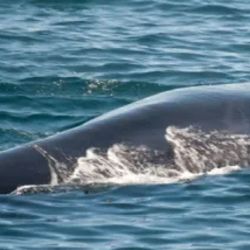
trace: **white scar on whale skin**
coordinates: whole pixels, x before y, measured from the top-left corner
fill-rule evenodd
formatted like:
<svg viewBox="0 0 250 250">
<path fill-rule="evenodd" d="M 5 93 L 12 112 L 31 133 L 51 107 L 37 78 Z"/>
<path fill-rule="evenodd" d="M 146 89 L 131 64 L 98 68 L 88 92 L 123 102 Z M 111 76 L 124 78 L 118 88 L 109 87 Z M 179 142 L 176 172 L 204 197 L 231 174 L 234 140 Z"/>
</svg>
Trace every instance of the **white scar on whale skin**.
<svg viewBox="0 0 250 250">
<path fill-rule="evenodd" d="M 213 169 L 239 165 L 243 167 L 249 166 L 250 158 L 249 150 L 250 146 L 250 136 L 242 134 L 231 134 L 225 131 L 224 132 L 218 131 L 214 131 L 207 133 L 192 127 L 181 129 L 174 127 L 168 127 L 166 131 L 166 138 L 173 148 L 175 160 L 175 164 L 180 167 L 186 166 L 185 168 L 194 172 L 207 172 Z"/>
<path fill-rule="evenodd" d="M 55 158 L 50 155 L 42 148 L 36 144 L 32 147 L 35 149 L 43 156 L 47 159 L 49 168 L 50 170 L 50 177 L 51 175 L 50 181 L 50 185 L 52 185 L 53 186 L 58 184 L 58 175 L 56 173 L 55 163 L 57 162 Z"/>
<path fill-rule="evenodd" d="M 74 171 L 71 166 L 65 166 L 53 157 L 40 147 L 36 147 L 37 151 L 41 153 L 48 161 L 51 173 L 51 181 L 50 185 L 35 185 L 19 187 L 14 193 L 17 194 L 41 192 L 45 191 L 48 192 L 53 191 L 53 186 L 64 185 L 70 185 L 109 184 L 119 185 L 138 184 L 165 184 L 192 180 L 204 175 L 221 175 L 230 173 L 239 170 L 243 167 L 249 166 L 250 158 L 249 154 L 250 136 L 225 132 L 214 131 L 207 133 L 193 127 L 181 128 L 171 126 L 166 129 L 166 143 L 170 143 L 173 151 L 172 159 L 169 159 L 169 155 L 164 152 L 150 149 L 144 146 L 137 147 L 133 147 L 122 144 L 115 144 L 106 150 L 91 148 L 86 151 L 86 155 L 78 158 Z"/>
</svg>

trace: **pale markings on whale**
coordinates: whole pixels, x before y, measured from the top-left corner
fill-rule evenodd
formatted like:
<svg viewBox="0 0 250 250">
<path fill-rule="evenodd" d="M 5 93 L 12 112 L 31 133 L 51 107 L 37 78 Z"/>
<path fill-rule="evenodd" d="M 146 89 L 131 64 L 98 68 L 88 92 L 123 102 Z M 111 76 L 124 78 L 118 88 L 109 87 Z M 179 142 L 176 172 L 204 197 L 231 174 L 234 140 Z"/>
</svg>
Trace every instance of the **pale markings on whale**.
<svg viewBox="0 0 250 250">
<path fill-rule="evenodd" d="M 51 181 L 50 185 L 39 185 L 23 186 L 18 188 L 15 193 L 19 194 L 32 192 L 30 193 L 45 191 L 53 191 L 52 186 L 63 185 L 88 185 L 92 183 L 98 184 L 105 184 L 109 183 L 118 185 L 135 184 L 170 183 L 193 179 L 205 174 L 226 174 L 238 170 L 242 167 L 249 166 L 250 158 L 249 154 L 250 136 L 242 134 L 231 134 L 226 131 L 212 131 L 208 133 L 194 127 L 180 128 L 171 126 L 166 129 L 165 139 L 171 145 L 173 153 L 173 159 L 169 159 L 169 154 L 165 152 L 154 150 L 144 146 L 137 147 L 120 144 L 115 144 L 106 150 L 102 150 L 97 148 L 91 148 L 86 151 L 86 155 L 78 158 L 76 166 L 74 170 L 70 167 L 64 166 L 53 157 L 40 147 L 35 145 L 36 150 L 44 156 L 48 161 L 51 173 Z"/>
</svg>

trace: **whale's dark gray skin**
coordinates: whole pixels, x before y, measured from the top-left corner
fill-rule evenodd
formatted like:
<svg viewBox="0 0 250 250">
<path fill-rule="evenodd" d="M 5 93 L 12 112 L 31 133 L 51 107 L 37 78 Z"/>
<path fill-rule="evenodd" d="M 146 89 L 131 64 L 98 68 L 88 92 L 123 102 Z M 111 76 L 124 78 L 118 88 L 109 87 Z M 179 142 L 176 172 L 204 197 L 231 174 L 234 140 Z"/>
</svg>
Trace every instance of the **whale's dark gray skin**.
<svg viewBox="0 0 250 250">
<path fill-rule="evenodd" d="M 220 130 L 226 130 L 233 133 L 250 134 L 250 84 L 235 84 L 212 86 L 193 87 L 169 91 L 150 97 L 108 113 L 90 121 L 83 125 L 42 140 L 0 153 L 0 193 L 8 193 L 23 185 L 40 184 L 48 184 L 51 180 L 51 174 L 47 159 L 37 150 L 36 145 L 43 149 L 58 160 L 72 166 L 78 157 L 83 156 L 88 148 L 93 147 L 98 147 L 106 149 L 116 143 L 124 143 L 134 146 L 144 145 L 150 148 L 167 151 L 170 147 L 164 138 L 166 127 L 171 126 L 185 127 L 193 125 L 198 127 L 205 131 Z"/>
</svg>

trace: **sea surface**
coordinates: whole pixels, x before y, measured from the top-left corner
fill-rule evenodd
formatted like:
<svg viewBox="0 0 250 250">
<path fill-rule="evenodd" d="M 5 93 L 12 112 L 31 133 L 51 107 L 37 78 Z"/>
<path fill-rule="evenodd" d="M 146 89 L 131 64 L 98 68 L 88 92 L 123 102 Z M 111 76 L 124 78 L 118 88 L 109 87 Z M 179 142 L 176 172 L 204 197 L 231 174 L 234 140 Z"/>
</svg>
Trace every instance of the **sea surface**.
<svg viewBox="0 0 250 250">
<path fill-rule="evenodd" d="M 248 0 L 227 1 L 223 0 L 192 0 L 186 1 L 158 0 L 18 0 L 0 0 L 0 150 L 4 150 L 72 128 L 108 111 L 157 93 L 183 87 L 248 82 L 250 78 L 250 5 Z M 0 195 L 0 249 L 113 249 L 120 250 L 191 249 L 204 250 L 233 249 L 246 250 L 250 249 L 250 168 L 226 175 L 214 175 L 198 178 L 190 182 L 150 185 L 146 183 L 138 185 L 127 185 L 86 192 L 79 190 L 72 190 L 68 192 L 44 193 L 29 195 Z"/>
</svg>

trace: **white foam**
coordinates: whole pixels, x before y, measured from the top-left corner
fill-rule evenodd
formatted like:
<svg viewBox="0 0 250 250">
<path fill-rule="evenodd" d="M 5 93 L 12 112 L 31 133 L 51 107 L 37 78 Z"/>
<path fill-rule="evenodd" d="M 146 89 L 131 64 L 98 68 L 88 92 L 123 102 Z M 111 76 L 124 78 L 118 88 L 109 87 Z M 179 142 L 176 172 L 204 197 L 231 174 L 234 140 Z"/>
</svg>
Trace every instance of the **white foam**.
<svg viewBox="0 0 250 250">
<path fill-rule="evenodd" d="M 224 175 L 229 174 L 233 172 L 238 171 L 242 169 L 242 167 L 238 165 L 234 165 L 236 166 L 227 166 L 220 168 L 215 168 L 208 172 L 207 174 L 210 175 Z"/>
<path fill-rule="evenodd" d="M 207 133 L 191 127 L 185 128 L 168 127 L 166 130 L 166 143 L 170 144 L 172 149 L 172 159 L 169 159 L 169 152 L 164 152 L 150 149 L 144 146 L 138 147 L 133 147 L 122 144 L 116 144 L 105 150 L 95 148 L 91 148 L 86 151 L 86 155 L 79 157 L 74 167 L 59 162 L 44 150 L 37 146 L 35 147 L 48 161 L 51 172 L 51 180 L 50 187 L 62 184 L 71 185 L 106 184 L 116 184 L 120 185 L 135 184 L 166 184 L 195 179 L 204 175 L 222 175 L 237 171 L 245 166 L 249 166 L 250 158 L 248 151 L 250 143 L 250 138 L 248 135 L 234 134 L 233 135 L 225 132 L 214 131 Z M 33 187 L 26 186 L 18 188 L 17 193 L 25 192 Z M 41 185 L 41 189 L 46 188 Z"/>
</svg>

